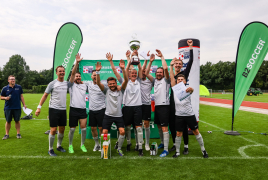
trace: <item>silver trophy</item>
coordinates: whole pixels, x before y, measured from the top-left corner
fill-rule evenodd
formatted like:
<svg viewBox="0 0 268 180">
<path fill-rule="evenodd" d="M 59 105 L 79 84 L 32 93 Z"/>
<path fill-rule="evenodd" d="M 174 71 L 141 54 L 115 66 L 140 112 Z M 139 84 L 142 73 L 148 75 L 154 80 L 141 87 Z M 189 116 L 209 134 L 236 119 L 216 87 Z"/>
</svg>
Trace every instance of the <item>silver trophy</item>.
<svg viewBox="0 0 268 180">
<path fill-rule="evenodd" d="M 139 42 L 135 36 L 132 36 L 133 40 L 129 42 L 130 48 L 133 52 L 136 51 L 138 51 L 140 47 L 140 40 Z M 140 62 L 139 58 L 137 54 L 136 54 L 132 56 L 131 63 L 133 65 L 138 65 Z"/>
</svg>

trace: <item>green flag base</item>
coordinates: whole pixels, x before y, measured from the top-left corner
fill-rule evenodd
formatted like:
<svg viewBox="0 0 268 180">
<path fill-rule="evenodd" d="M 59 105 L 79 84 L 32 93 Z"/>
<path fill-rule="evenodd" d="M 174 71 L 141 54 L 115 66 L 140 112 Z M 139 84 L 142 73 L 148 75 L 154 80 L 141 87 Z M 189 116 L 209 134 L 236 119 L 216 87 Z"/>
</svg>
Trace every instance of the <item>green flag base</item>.
<svg viewBox="0 0 268 180">
<path fill-rule="evenodd" d="M 236 135 L 241 135 L 239 132 L 235 131 L 225 131 L 224 134 L 229 135 L 238 136 Z"/>
</svg>

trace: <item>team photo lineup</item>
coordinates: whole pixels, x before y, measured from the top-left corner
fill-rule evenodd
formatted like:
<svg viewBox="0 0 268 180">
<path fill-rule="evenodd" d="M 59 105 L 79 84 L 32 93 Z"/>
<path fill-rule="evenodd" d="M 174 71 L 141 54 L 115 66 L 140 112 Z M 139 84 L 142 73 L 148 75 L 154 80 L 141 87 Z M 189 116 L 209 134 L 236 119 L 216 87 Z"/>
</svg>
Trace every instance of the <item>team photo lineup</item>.
<svg viewBox="0 0 268 180">
<path fill-rule="evenodd" d="M 194 90 L 191 86 L 185 89 L 189 95 L 179 100 L 172 88 L 178 84 L 185 86 L 193 63 L 193 40 L 189 39 L 187 42 L 190 54 L 189 61 L 184 71 L 181 71 L 183 64 L 182 59 L 174 58 L 170 63 L 170 72 L 169 72 L 167 63 L 161 51 L 157 49 L 155 54 L 148 52 L 148 60 L 145 59 L 143 66 L 133 58 L 138 56 L 138 51 L 134 50 L 132 53 L 128 50 L 126 53 L 127 63 L 121 59 L 119 65 L 122 71 L 123 77 L 119 74 L 113 62 L 113 56 L 110 52 L 105 55 L 110 64 L 116 78 L 110 77 L 107 79 L 102 79 L 100 72 L 102 68 L 101 62 L 97 62 L 91 76 L 92 81 L 81 82 L 81 73 L 77 71 L 79 63 L 83 59 L 79 53 L 75 56 L 76 60 L 69 81 L 64 80 L 65 72 L 64 66 L 59 66 L 55 68 L 57 78 L 49 83 L 35 111 L 35 115 L 40 116 L 42 106 L 50 93 L 49 108 L 49 119 L 50 131 L 48 136 L 49 142 L 49 147 L 48 154 L 51 156 L 57 156 L 53 148 L 56 134 L 57 134 L 57 146 L 56 150 L 60 152 L 66 152 L 62 145 L 67 118 L 69 117 L 69 124 L 70 130 L 68 135 L 69 141 L 69 146 L 67 151 L 71 154 L 75 152 L 72 144 L 76 128 L 79 123 L 81 130 L 81 150 L 86 153 L 88 148 L 84 145 L 87 134 L 87 126 L 90 126 L 93 139 L 95 143 L 93 151 L 104 151 L 100 139 L 100 135 L 107 137 L 113 123 L 115 123 L 118 131 L 118 139 L 114 147 L 121 157 L 125 154 L 122 149 L 125 139 L 127 143 L 125 151 L 131 151 L 131 124 L 134 129 L 136 142 L 135 149 L 139 156 L 143 156 L 143 142 L 145 145 L 144 150 L 150 151 L 150 129 L 149 125 L 151 120 L 151 91 L 154 87 L 155 112 L 154 121 L 157 125 L 161 142 L 157 148 L 162 151 L 159 157 L 164 157 L 173 151 L 175 152 L 172 157 L 176 158 L 180 156 L 180 147 L 183 136 L 184 147 L 183 154 L 188 155 L 188 127 L 192 130 L 201 149 L 202 156 L 208 159 L 208 154 L 205 149 L 203 139 L 198 129 L 198 123 L 192 107 L 191 96 Z M 9 85 L 3 88 L 0 99 L 5 100 L 6 133 L 2 140 L 9 138 L 9 132 L 13 116 L 17 133 L 17 138 L 22 138 L 20 132 L 20 119 L 21 111 L 20 102 L 26 108 L 25 102 L 23 96 L 23 91 L 20 85 L 15 84 L 15 77 L 11 74 L 8 79 Z M 161 58 L 162 67 L 158 67 L 155 74 L 155 78 L 149 73 L 152 64 L 156 56 Z M 67 117 L 66 105 L 67 91 L 70 95 L 70 108 L 69 115 Z M 85 97 L 88 92 L 89 110 L 89 121 L 87 125 L 87 113 Z M 143 127 L 145 135 L 145 143 L 143 139 Z M 172 141 L 170 144 L 170 135 L 171 131 Z M 137 65 L 138 71 L 133 67 Z"/>
</svg>

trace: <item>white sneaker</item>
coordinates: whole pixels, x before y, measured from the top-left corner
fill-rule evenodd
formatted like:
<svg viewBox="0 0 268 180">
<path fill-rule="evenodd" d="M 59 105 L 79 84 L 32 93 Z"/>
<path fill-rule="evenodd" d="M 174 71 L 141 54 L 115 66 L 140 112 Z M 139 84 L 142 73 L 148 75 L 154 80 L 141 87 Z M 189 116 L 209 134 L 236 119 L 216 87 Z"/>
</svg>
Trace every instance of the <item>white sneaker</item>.
<svg viewBox="0 0 268 180">
<path fill-rule="evenodd" d="M 99 151 L 100 150 L 100 146 L 99 145 L 95 145 L 93 149 L 94 153 L 95 151 Z"/>
<path fill-rule="evenodd" d="M 147 151 L 151 150 L 150 149 L 149 145 L 145 145 L 145 150 Z"/>
</svg>

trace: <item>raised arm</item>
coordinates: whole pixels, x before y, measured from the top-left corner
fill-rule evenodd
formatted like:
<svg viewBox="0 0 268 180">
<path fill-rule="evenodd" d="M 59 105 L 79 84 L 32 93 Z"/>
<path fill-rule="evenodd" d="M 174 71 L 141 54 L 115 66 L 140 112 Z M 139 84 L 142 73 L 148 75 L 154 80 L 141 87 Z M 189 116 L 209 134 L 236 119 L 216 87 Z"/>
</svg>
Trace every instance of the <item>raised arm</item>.
<svg viewBox="0 0 268 180">
<path fill-rule="evenodd" d="M 174 58 L 170 63 L 170 73 L 171 87 L 172 87 L 176 85 L 176 81 L 174 77 L 174 74 L 173 67 L 175 63 L 175 59 L 177 58 Z"/>
<path fill-rule="evenodd" d="M 147 63 L 147 59 L 145 59 L 142 67 L 142 70 L 146 70 Z M 147 56 L 150 56 L 150 51 L 148 51 Z"/>
<path fill-rule="evenodd" d="M 149 63 L 146 69 L 145 74 L 148 79 L 152 82 L 153 82 L 153 78 L 154 79 L 152 75 L 149 74 L 151 66 L 155 58 L 155 55 L 153 54 L 151 54 Z"/>
<path fill-rule="evenodd" d="M 187 65 L 185 71 L 184 69 L 183 73 L 187 81 L 193 62 L 193 41 L 191 40 L 187 40 L 187 43 L 190 49 L 190 57 Z"/>
<path fill-rule="evenodd" d="M 102 92 L 104 90 L 104 86 L 100 81 L 100 71 L 102 67 L 101 64 L 101 62 L 97 62 L 96 66 L 95 64 L 96 68 L 96 76 L 97 74 L 96 81 L 97 86 L 98 85 Z"/>
<path fill-rule="evenodd" d="M 41 108 L 44 103 L 46 100 L 49 94 L 45 92 L 42 97 L 37 108 L 37 111 L 36 109 L 35 115 L 38 117 L 41 112 Z"/>
<path fill-rule="evenodd" d="M 119 65 L 122 70 L 123 74 L 124 80 L 121 87 L 123 88 L 121 89 L 126 89 L 126 88 L 128 81 L 128 77 L 126 73 L 125 66 L 125 61 L 121 59 Z M 130 62 L 130 60 L 128 63 L 129 66 Z"/>
<path fill-rule="evenodd" d="M 74 82 L 76 71 L 79 64 L 79 62 L 84 58 L 81 58 L 81 54 L 77 53 L 76 58 L 76 62 L 74 67 L 73 68 L 69 82 L 70 81 L 72 84 Z"/>
<path fill-rule="evenodd" d="M 109 61 L 112 69 L 118 81 L 120 81 L 121 76 L 120 75 L 117 71 L 112 60 L 113 58 L 113 56 L 110 52 L 106 54 L 106 57 Z"/>
<path fill-rule="evenodd" d="M 130 57 L 131 53 L 129 49 L 126 53 L 127 60 L 128 62 L 131 61 Z"/>
<path fill-rule="evenodd" d="M 166 61 L 164 58 L 164 57 L 161 51 L 157 49 L 156 50 L 157 54 L 156 55 L 161 58 L 162 64 L 164 71 L 164 75 L 166 79 L 169 79 L 169 75 L 168 68 Z"/>
<path fill-rule="evenodd" d="M 143 76 L 143 70 L 140 63 L 138 65 L 138 76 L 141 80 Z"/>
</svg>

